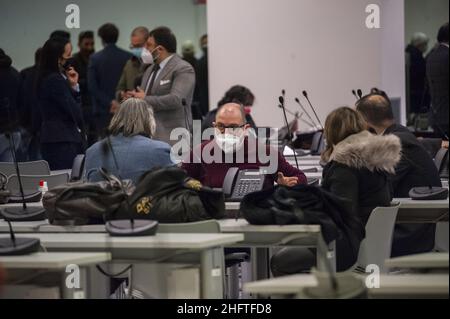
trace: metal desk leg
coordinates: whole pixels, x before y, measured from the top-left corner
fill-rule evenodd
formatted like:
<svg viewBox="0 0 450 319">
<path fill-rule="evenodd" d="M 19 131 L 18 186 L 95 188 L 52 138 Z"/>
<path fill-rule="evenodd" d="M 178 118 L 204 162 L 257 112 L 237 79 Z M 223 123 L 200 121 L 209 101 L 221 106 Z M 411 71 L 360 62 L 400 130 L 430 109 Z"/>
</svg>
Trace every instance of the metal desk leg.
<svg viewBox="0 0 450 319">
<path fill-rule="evenodd" d="M 251 260 L 252 266 L 253 280 L 261 280 L 268 279 L 269 277 L 269 270 L 268 261 L 269 255 L 268 248 L 251 248 Z"/>
<path fill-rule="evenodd" d="M 60 290 L 61 288 L 61 299 L 88 299 L 87 292 L 89 291 L 86 273 L 86 267 L 80 267 L 79 272 L 80 288 L 72 288 L 67 286 L 66 280 L 69 274 L 64 271 L 62 272 L 61 277 Z"/>
<path fill-rule="evenodd" d="M 336 271 L 336 253 L 335 248 L 336 246 L 335 241 L 331 242 L 328 247 L 324 241 L 322 236 L 319 236 L 317 247 L 317 269 L 320 271 L 327 272 L 331 271 L 335 273 Z M 328 260 L 324 260 L 324 256 L 326 259 Z M 331 269 L 327 268 L 331 267 Z M 325 264 L 328 263 L 329 265 Z"/>
<path fill-rule="evenodd" d="M 201 295 L 202 299 L 223 299 L 224 287 L 224 255 L 223 248 L 215 248 L 203 250 L 200 254 L 200 260 L 201 286 Z"/>
</svg>

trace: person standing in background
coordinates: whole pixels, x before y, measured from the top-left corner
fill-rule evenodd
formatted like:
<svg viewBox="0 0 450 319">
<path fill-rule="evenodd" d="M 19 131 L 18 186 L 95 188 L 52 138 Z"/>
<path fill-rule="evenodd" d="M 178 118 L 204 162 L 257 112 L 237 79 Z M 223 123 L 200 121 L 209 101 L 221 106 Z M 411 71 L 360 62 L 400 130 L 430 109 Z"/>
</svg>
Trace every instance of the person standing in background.
<svg viewBox="0 0 450 319">
<path fill-rule="evenodd" d="M 183 44 L 182 49 L 182 54 L 183 60 L 189 63 L 193 67 L 197 78 L 198 72 L 198 61 L 195 55 L 195 48 L 193 42 L 189 40 Z M 196 87 L 195 87 L 193 100 L 191 108 L 192 110 L 192 116 L 193 120 L 202 120 L 204 114 L 202 114 L 200 107 L 199 94 L 198 81 L 196 81 Z"/>
<path fill-rule="evenodd" d="M 23 69 L 20 73 L 20 80 L 19 107 L 20 119 L 21 125 L 24 130 L 22 133 L 22 146 L 24 147 L 26 156 L 25 161 L 33 161 L 42 159 L 40 152 L 39 145 L 39 132 L 41 124 L 41 117 L 34 88 L 38 70 L 38 64 L 41 56 L 42 48 L 38 48 L 35 53 L 35 63 L 33 66 Z"/>
<path fill-rule="evenodd" d="M 176 37 L 168 27 L 160 27 L 151 31 L 143 55 L 147 56 L 151 55 L 154 63 L 144 74 L 141 86 L 137 91 L 133 92 L 133 97 L 143 99 L 153 107 L 156 123 L 156 128 L 155 139 L 163 141 L 173 145 L 176 141 L 171 141 L 170 136 L 172 130 L 179 128 L 184 128 L 191 130 L 192 124 L 191 104 L 195 87 L 195 74 L 194 70 L 190 64 L 183 60 L 176 54 L 177 44 Z"/>
<path fill-rule="evenodd" d="M 95 53 L 95 43 L 93 31 L 84 31 L 79 34 L 78 42 L 79 52 L 75 54 L 71 60 L 72 65 L 77 73 L 79 74 L 79 83 L 80 87 L 84 124 L 85 122 L 85 131 L 84 133 L 87 137 L 88 146 L 92 145 L 95 141 L 95 128 L 92 119 L 92 103 L 88 88 L 88 65 L 90 56 Z"/>
<path fill-rule="evenodd" d="M 121 75 L 119 82 L 116 89 L 116 99 L 120 102 L 125 99 L 130 97 L 130 92 L 135 90 L 140 83 L 140 82 L 136 81 L 143 72 L 142 68 L 144 65 L 141 58 L 143 49 L 146 43 L 149 36 L 149 30 L 145 27 L 141 26 L 134 29 L 131 34 L 130 47 L 131 52 L 133 55 L 126 63 Z"/>
<path fill-rule="evenodd" d="M 78 82 L 78 74 L 72 67 L 67 64 L 72 55 L 72 48 L 71 44 L 67 38 L 59 38 L 55 37 L 47 40 L 43 47 L 38 67 L 38 72 L 36 84 L 36 94 L 39 108 L 42 118 L 41 132 L 40 139 L 42 156 L 49 164 L 51 170 L 59 170 L 72 168 L 74 158 L 79 154 L 84 153 L 84 146 L 85 140 L 82 134 L 83 130 L 83 116 L 81 108 L 81 101 L 80 90 Z"/>
<path fill-rule="evenodd" d="M 426 75 L 426 63 L 424 55 L 428 49 L 429 38 L 424 33 L 415 33 L 411 39 L 411 43 L 407 46 L 406 50 L 409 72 L 409 98 L 410 112 L 413 118 L 418 114 L 427 112 L 429 105 L 429 96 L 427 92 Z"/>
<path fill-rule="evenodd" d="M 447 23 L 439 29 L 438 38 L 439 46 L 428 55 L 426 70 L 431 96 L 431 119 L 433 124 L 433 128 L 437 137 L 443 137 L 448 140 L 449 124 L 449 23 Z"/>
<path fill-rule="evenodd" d="M 13 67 L 11 58 L 0 48 L 0 118 L 8 120 L 4 123 L 10 123 L 13 132 L 13 136 L 15 143 L 17 149 L 20 143 L 20 133 L 16 130 L 18 127 L 18 117 L 17 100 L 20 84 L 20 76 L 18 71 Z M 13 160 L 9 143 L 9 139 L 4 134 L 0 134 L 0 162 L 4 161 L 9 162 Z"/>
<path fill-rule="evenodd" d="M 201 37 L 200 41 L 200 45 L 203 51 L 203 55 L 198 62 L 197 75 L 197 80 L 199 93 L 199 97 L 200 109 L 204 117 L 209 111 L 209 87 L 208 64 L 208 37 L 206 34 Z"/>
<path fill-rule="evenodd" d="M 96 137 L 103 137 L 118 103 L 115 99 L 116 88 L 126 62 L 131 58 L 132 54 L 115 46 L 119 36 L 119 31 L 117 27 L 109 22 L 101 26 L 98 31 L 98 36 L 101 38 L 104 49 L 92 55 L 89 62 L 88 69 L 88 81 L 89 93 L 91 94 L 93 107 L 93 119 L 96 130 Z"/>
</svg>

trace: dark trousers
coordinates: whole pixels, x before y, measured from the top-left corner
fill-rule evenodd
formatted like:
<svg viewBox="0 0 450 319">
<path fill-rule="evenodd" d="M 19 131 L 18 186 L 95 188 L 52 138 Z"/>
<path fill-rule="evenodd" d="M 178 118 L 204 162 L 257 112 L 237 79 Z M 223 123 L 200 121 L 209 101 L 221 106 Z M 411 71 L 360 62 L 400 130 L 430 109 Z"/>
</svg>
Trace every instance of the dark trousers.
<svg viewBox="0 0 450 319">
<path fill-rule="evenodd" d="M 60 143 L 42 143 L 41 146 L 42 158 L 48 162 L 51 170 L 58 170 L 71 169 L 73 165 L 74 158 L 79 154 L 83 154 L 83 148 L 81 143 L 62 142 Z"/>
</svg>

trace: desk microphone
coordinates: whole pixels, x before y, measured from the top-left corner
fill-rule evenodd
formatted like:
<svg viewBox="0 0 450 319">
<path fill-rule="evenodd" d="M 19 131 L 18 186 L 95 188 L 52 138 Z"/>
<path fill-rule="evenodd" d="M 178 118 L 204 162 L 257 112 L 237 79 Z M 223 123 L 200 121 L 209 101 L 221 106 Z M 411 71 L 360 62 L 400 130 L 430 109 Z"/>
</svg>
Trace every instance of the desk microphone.
<svg viewBox="0 0 450 319">
<path fill-rule="evenodd" d="M 361 89 L 360 89 L 357 90 L 357 94 L 360 100 L 361 98 L 362 100 L 363 94 Z"/>
<path fill-rule="evenodd" d="M 304 97 L 305 97 L 308 102 L 308 103 L 312 110 L 317 120 L 320 125 L 321 129 L 323 130 L 324 128 L 320 120 L 320 119 L 317 114 L 315 109 L 312 104 L 308 96 L 307 90 L 306 92 L 305 89 L 302 93 Z"/>
<path fill-rule="evenodd" d="M 16 221 L 40 221 L 46 219 L 46 213 L 45 209 L 37 207 L 31 207 L 27 206 L 23 186 L 19 165 L 16 153 L 16 148 L 13 133 L 17 128 L 17 124 L 11 114 L 9 98 L 4 98 L 0 103 L 0 134 L 4 134 L 9 142 L 10 151 L 12 156 L 18 181 L 22 204 L 22 207 L 13 207 L 5 208 L 1 214 L 5 220 Z M 6 116 L 3 116 L 2 110 L 6 110 Z"/>
<path fill-rule="evenodd" d="M 432 186 L 431 180 L 428 177 L 425 171 L 422 167 L 418 165 L 410 159 L 405 156 L 405 154 L 402 154 L 403 158 L 407 161 L 414 167 L 421 172 L 428 183 L 428 186 L 414 187 L 409 191 L 409 195 L 412 200 L 446 200 L 449 195 L 449 191 L 447 188 L 436 186 Z"/>
<path fill-rule="evenodd" d="M 283 112 L 285 123 L 287 127 L 288 133 L 288 134 L 292 139 L 292 134 L 289 123 L 287 117 L 285 106 L 285 91 L 283 88 L 282 92 L 282 96 L 279 97 L 280 106 L 281 106 Z M 296 164 L 297 169 L 299 169 L 299 166 L 296 152 L 294 149 L 294 152 L 293 152 Z"/>
<path fill-rule="evenodd" d="M 311 127 L 314 127 L 316 129 L 318 125 L 316 124 L 310 115 L 306 110 L 303 105 L 300 101 L 299 98 L 295 98 L 295 102 L 300 106 L 302 110 L 307 116 L 311 122 L 312 123 Z"/>
<path fill-rule="evenodd" d="M 0 238 L 0 256 L 12 256 L 25 255 L 33 253 L 38 251 L 40 246 L 40 240 L 37 238 L 16 238 L 10 221 L 5 218 L 5 221 L 8 223 L 9 229 L 10 238 Z"/>
</svg>

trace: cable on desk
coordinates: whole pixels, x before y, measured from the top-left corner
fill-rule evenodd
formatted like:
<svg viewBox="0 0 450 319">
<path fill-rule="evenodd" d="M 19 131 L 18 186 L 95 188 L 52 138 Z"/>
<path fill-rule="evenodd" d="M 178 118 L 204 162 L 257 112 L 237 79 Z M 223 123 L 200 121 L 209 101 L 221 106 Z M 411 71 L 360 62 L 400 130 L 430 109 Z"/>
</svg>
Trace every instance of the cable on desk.
<svg viewBox="0 0 450 319">
<path fill-rule="evenodd" d="M 105 276 L 110 278 L 114 278 L 118 277 L 122 275 L 128 271 L 132 269 L 133 265 L 131 264 L 128 266 L 123 270 L 115 274 L 110 274 L 106 272 L 106 271 L 102 269 L 100 265 L 96 265 L 97 270 Z"/>
</svg>

